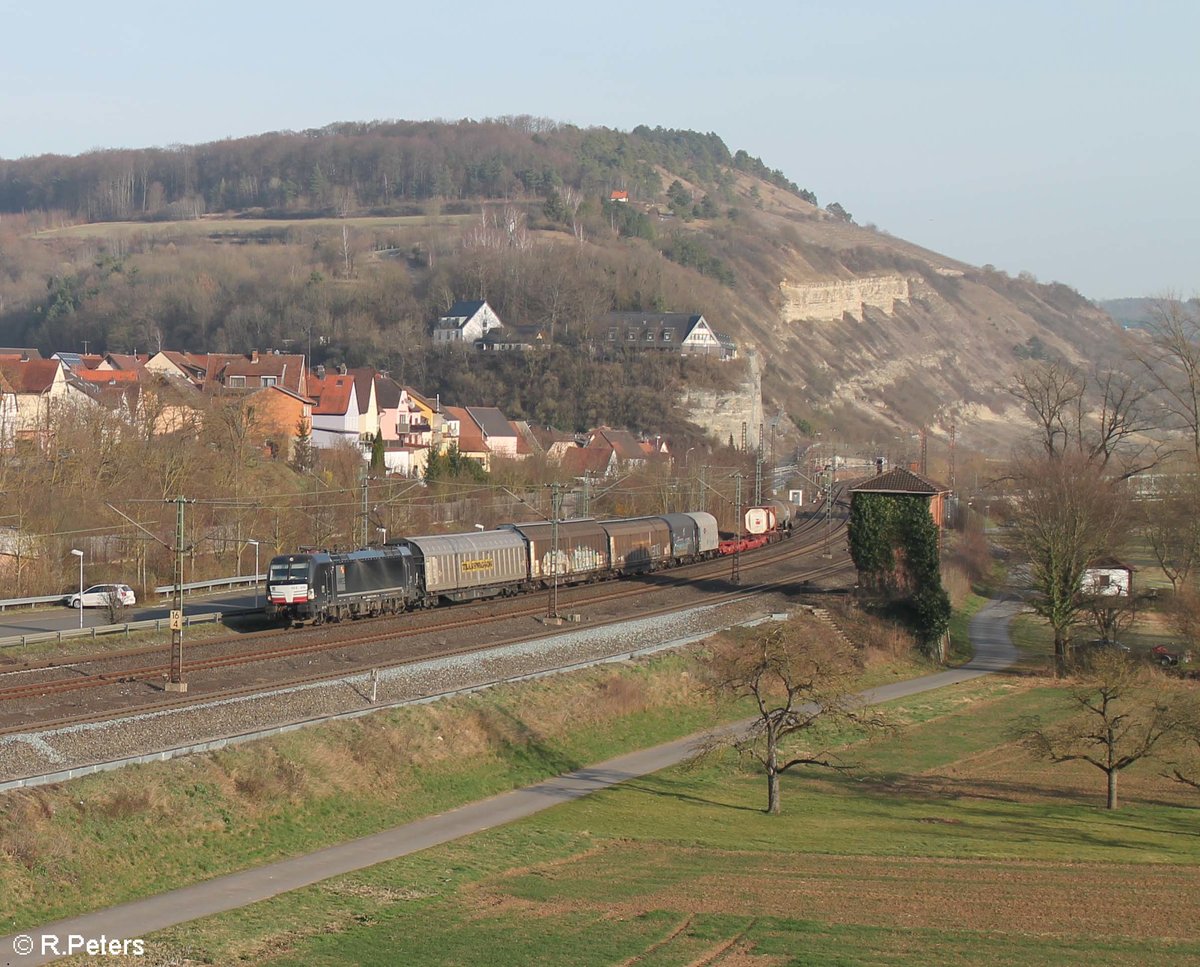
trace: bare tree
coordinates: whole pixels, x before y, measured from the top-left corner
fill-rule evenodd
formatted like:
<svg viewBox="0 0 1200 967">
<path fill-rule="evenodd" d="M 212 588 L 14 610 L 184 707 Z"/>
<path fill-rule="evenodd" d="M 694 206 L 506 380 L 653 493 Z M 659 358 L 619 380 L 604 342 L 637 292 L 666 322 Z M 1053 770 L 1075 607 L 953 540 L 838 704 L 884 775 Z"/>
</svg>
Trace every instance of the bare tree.
<svg viewBox="0 0 1200 967">
<path fill-rule="evenodd" d="M 1059 458 L 1027 457 L 1016 462 L 1014 477 L 1020 496 L 1015 502 L 1012 518 L 1020 545 L 1030 565 L 1035 611 L 1047 620 L 1054 632 L 1056 672 L 1064 675 L 1070 660 L 1072 631 L 1087 603 L 1081 592 L 1082 574 L 1092 561 L 1120 543 L 1126 533 L 1130 511 L 1130 501 L 1123 483 L 1098 473 L 1085 456 L 1074 454 Z"/>
<path fill-rule="evenodd" d="M 1011 393 L 1026 406 L 1037 429 L 1038 441 L 1048 458 L 1058 459 L 1070 453 L 1081 454 L 1095 470 L 1127 477 L 1155 466 L 1160 458 L 1159 451 L 1145 435 L 1156 427 L 1145 386 L 1128 374 L 1115 370 L 1098 369 L 1086 377 L 1076 366 L 1054 362 L 1033 365 L 1017 373 Z"/>
<path fill-rule="evenodd" d="M 1080 411 L 1086 383 L 1076 367 L 1060 363 L 1031 365 L 1017 374 L 1011 391 L 1016 398 L 1026 405 L 1038 430 L 1040 443 L 1049 458 L 1063 455 L 1074 435 L 1075 415 Z"/>
<path fill-rule="evenodd" d="M 1166 776 L 1178 782 L 1200 791 L 1200 703 L 1193 700 L 1182 705 L 1178 725 L 1175 747 L 1166 764 Z"/>
<path fill-rule="evenodd" d="M 1173 592 L 1178 593 L 1200 560 L 1200 482 L 1192 475 L 1162 477 L 1159 482 L 1159 499 L 1145 504 L 1138 527 L 1163 573 L 1171 581 Z"/>
<path fill-rule="evenodd" d="M 1118 642 L 1122 633 L 1130 628 L 1149 600 L 1149 595 L 1145 593 L 1133 593 L 1131 588 L 1130 593 L 1084 595 L 1082 599 L 1084 606 L 1083 610 L 1087 621 L 1105 642 Z"/>
<path fill-rule="evenodd" d="M 1117 779 L 1120 772 L 1151 754 L 1159 743 L 1176 733 L 1180 725 L 1179 714 L 1162 692 L 1143 679 L 1144 672 L 1120 653 L 1106 653 L 1094 656 L 1087 673 L 1071 690 L 1070 703 L 1077 713 L 1059 725 L 1044 727 L 1036 724 L 1024 731 L 1022 738 L 1027 748 L 1035 755 L 1054 763 L 1084 762 L 1103 772 L 1107 779 L 1106 807 L 1117 809 Z"/>
<path fill-rule="evenodd" d="M 1176 426 L 1187 434 L 1195 461 L 1200 465 L 1200 319 L 1195 311 L 1175 297 L 1166 297 L 1155 305 L 1155 317 L 1150 327 L 1151 346 L 1137 357 L 1144 368 L 1151 384 L 1162 396 Z"/>
<path fill-rule="evenodd" d="M 715 644 L 705 659 L 706 684 L 719 702 L 736 702 L 749 698 L 757 708 L 757 715 L 748 728 L 712 739 L 707 748 L 732 747 L 742 756 L 756 761 L 766 775 L 768 792 L 767 813 L 778 814 L 781 810 L 780 775 L 796 766 L 811 765 L 840 770 L 851 768 L 834 750 L 823 745 L 831 733 L 815 730 L 818 725 L 854 724 L 872 731 L 883 728 L 883 717 L 861 706 L 852 697 L 854 662 L 850 648 L 832 628 L 807 615 L 729 635 Z"/>
</svg>

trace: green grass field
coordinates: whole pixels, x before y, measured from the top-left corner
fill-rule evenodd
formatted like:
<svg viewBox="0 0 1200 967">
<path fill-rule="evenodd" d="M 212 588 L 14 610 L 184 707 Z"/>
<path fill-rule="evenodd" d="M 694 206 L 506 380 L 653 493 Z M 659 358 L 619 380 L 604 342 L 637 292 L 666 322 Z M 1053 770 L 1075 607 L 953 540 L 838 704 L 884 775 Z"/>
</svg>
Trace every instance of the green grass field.
<svg viewBox="0 0 1200 967">
<path fill-rule="evenodd" d="M 1099 773 L 1032 762 L 1009 738 L 1028 714 L 1053 714 L 1060 701 L 1051 688 L 1012 678 L 993 678 L 909 700 L 894 710 L 906 727 L 890 737 L 851 750 L 859 768 L 843 775 L 809 771 L 784 777 L 783 816 L 766 816 L 764 781 L 725 762 L 668 770 L 497 830 L 203 922 L 184 925 L 153 938 L 153 954 L 219 964 L 326 965 L 373 964 L 964 964 L 1186 964 L 1200 959 L 1200 842 L 1195 823 L 1197 799 L 1144 768 L 1123 776 L 1126 809 L 1105 812 Z"/>
</svg>

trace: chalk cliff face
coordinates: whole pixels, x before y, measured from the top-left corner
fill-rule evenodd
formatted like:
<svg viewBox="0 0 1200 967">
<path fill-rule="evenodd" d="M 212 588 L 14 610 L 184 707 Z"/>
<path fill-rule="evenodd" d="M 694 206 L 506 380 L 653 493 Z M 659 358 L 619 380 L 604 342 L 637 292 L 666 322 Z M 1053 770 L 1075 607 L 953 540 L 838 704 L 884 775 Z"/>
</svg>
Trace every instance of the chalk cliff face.
<svg viewBox="0 0 1200 967">
<path fill-rule="evenodd" d="M 704 428 L 720 443 L 727 443 L 731 438 L 736 446 L 741 447 L 743 427 L 746 433 L 746 445 L 748 449 L 758 448 L 760 428 L 764 420 L 761 361 L 759 356 L 752 348 L 744 352 L 747 363 L 747 376 L 739 387 L 726 391 L 691 389 L 686 390 L 681 404 L 688 412 L 692 421 Z"/>
<path fill-rule="evenodd" d="M 1024 418 L 1009 391 L 1016 371 L 1033 359 L 1064 359 L 1088 369 L 1098 364 L 1121 366 L 1129 357 L 1124 335 L 1106 314 L 1064 284 L 1040 284 L 1029 276 L 1014 278 L 989 266 L 974 267 L 872 229 L 834 221 L 782 192 L 773 192 L 755 214 L 761 244 L 745 274 L 774 275 L 775 289 L 758 305 L 759 293 L 741 289 L 736 338 L 759 349 L 766 407 L 858 439 L 889 439 L 925 425 L 935 435 L 954 423 L 960 445 L 1009 445 L 1025 430 Z"/>
<path fill-rule="evenodd" d="M 843 281 L 795 282 L 784 281 L 779 285 L 784 302 L 781 313 L 784 320 L 840 321 L 846 313 L 861 322 L 867 308 L 876 308 L 891 316 L 898 301 L 907 304 L 910 300 L 913 281 L 901 275 L 882 275 Z"/>
</svg>

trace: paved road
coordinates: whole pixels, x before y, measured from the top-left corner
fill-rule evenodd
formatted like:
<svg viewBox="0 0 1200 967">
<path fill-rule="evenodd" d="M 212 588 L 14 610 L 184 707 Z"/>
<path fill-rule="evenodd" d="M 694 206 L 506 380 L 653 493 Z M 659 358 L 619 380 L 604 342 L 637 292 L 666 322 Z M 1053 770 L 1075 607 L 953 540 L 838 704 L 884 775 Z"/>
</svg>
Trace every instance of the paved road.
<svg viewBox="0 0 1200 967">
<path fill-rule="evenodd" d="M 621 782 L 679 764 L 697 747 L 698 735 L 619 757 L 521 789 L 363 838 L 262 867 L 217 878 L 163 894 L 45 925 L 22 935 L 0 937 L 0 957 L 6 965 L 29 967 L 58 959 L 51 949 L 43 953 L 43 938 L 56 938 L 64 952 L 68 937 L 136 939 L 157 930 L 246 905 L 529 816 L 558 803 L 573 800 Z M 1008 637 L 1008 622 L 1019 606 L 1014 602 L 996 602 L 984 608 L 972 621 L 970 633 L 977 657 L 961 668 L 869 690 L 863 697 L 867 702 L 882 702 L 970 680 L 1013 665 L 1018 655 Z M 34 953 L 24 956 L 14 955 L 14 943 L 20 943 L 29 938 Z"/>
<path fill-rule="evenodd" d="M 11 609 L 0 612 L 0 638 L 53 631 L 77 629 L 79 625 L 79 611 L 65 606 L 51 607 L 37 610 Z M 254 607 L 255 598 L 253 589 L 240 589 L 235 591 L 203 598 L 185 598 L 185 614 L 205 614 L 215 612 L 238 611 Z M 165 599 L 127 609 L 120 617 L 119 622 L 168 618 L 173 603 Z M 84 609 L 84 627 L 104 625 L 108 623 L 106 612 L 103 608 Z M 258 600 L 262 605 L 262 588 Z"/>
</svg>

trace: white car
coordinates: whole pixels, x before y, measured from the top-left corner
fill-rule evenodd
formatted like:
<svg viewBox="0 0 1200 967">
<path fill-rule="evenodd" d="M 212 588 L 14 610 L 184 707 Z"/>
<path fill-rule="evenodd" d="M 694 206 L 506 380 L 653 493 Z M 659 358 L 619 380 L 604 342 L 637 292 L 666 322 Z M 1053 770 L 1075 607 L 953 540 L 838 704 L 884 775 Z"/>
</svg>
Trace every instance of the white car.
<svg viewBox="0 0 1200 967">
<path fill-rule="evenodd" d="M 102 584 L 87 588 L 82 594 L 82 607 L 107 607 L 110 602 L 115 602 L 119 607 L 132 606 L 136 604 L 136 597 L 134 591 L 126 584 Z M 74 609 L 80 608 L 81 594 L 75 593 L 66 598 L 67 605 Z"/>
</svg>

